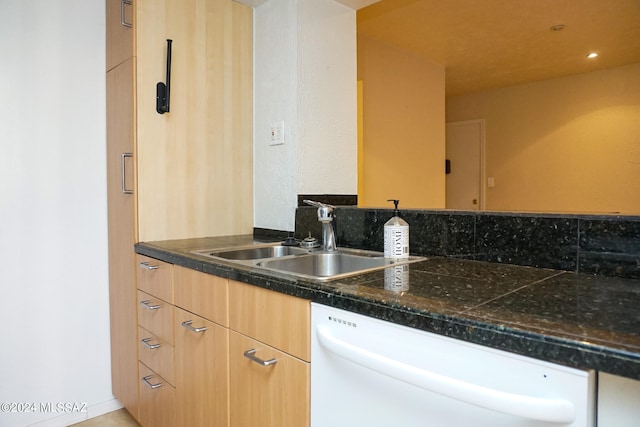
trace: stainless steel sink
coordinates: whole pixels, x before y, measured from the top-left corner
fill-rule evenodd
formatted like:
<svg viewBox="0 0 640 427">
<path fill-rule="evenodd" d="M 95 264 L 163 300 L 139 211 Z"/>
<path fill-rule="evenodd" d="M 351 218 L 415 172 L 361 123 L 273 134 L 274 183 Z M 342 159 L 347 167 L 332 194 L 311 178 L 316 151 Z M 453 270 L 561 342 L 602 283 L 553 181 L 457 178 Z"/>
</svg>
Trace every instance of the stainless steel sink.
<svg viewBox="0 0 640 427">
<path fill-rule="evenodd" d="M 249 247 L 234 249 L 230 249 L 218 251 L 207 250 L 201 251 L 195 251 L 195 253 L 202 255 L 230 260 L 253 260 L 271 258 L 277 258 L 281 257 L 308 253 L 308 250 L 299 247 L 287 246 L 278 244 L 274 245 L 257 247 Z"/>
<path fill-rule="evenodd" d="M 338 252 L 310 254 L 303 256 L 293 258 L 279 259 L 258 262 L 258 266 L 271 270 L 282 272 L 319 281 L 327 280 L 372 271 L 393 265 L 397 265 L 398 262 L 381 257 L 363 256 L 338 251 Z"/>
<path fill-rule="evenodd" d="M 192 252 L 200 255 L 223 260 L 268 271 L 296 276 L 310 280 L 322 282 L 378 270 L 388 267 L 416 262 L 426 258 L 413 256 L 406 259 L 388 259 L 380 252 L 344 248 L 340 248 L 334 252 L 326 252 L 276 244 L 270 244 L 262 246 L 255 246 L 217 250 L 200 250 Z"/>
</svg>

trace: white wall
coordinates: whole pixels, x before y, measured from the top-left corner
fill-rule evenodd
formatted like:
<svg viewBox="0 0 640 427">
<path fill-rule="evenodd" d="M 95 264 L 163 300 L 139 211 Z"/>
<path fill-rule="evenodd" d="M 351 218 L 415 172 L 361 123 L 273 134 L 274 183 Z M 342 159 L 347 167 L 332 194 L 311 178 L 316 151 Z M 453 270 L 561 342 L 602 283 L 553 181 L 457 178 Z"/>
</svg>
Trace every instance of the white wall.
<svg viewBox="0 0 640 427">
<path fill-rule="evenodd" d="M 254 141 L 254 225 L 258 227 L 293 231 L 297 194 L 357 194 L 356 20 L 355 10 L 332 0 L 269 0 L 254 9 L 254 88 L 255 92 Z M 285 145 L 269 146 L 269 135 L 271 124 L 280 121 L 285 122 Z"/>
<path fill-rule="evenodd" d="M 0 247 L 1 276 L 0 285 L 0 402 L 35 403 L 36 413 L 0 413 L 0 426 L 16 427 L 30 425 L 64 426 L 116 408 L 110 384 L 105 146 L 105 127 L 104 0 L 1 0 L 0 5 Z M 87 403 L 89 412 L 63 414 L 41 411 L 40 403 Z"/>
</svg>

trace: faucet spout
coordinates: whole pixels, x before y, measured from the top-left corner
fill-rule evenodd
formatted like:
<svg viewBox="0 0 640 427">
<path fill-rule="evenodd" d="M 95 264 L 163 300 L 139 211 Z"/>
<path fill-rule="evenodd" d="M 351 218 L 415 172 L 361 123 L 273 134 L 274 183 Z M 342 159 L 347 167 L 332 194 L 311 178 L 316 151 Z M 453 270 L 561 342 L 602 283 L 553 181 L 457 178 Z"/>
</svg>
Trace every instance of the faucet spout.
<svg viewBox="0 0 640 427">
<path fill-rule="evenodd" d="M 322 228 L 323 250 L 326 251 L 332 252 L 337 250 L 335 234 L 332 222 L 333 220 L 333 214 L 334 206 L 310 200 L 304 200 L 305 203 L 318 208 L 318 219 L 322 224 Z"/>
</svg>

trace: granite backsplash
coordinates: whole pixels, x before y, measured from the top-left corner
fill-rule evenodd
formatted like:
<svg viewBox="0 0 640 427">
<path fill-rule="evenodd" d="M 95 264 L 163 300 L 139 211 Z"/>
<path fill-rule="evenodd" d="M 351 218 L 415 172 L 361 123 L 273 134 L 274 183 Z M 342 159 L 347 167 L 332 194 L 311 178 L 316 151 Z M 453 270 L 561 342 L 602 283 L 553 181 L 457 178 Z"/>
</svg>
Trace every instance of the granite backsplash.
<svg viewBox="0 0 640 427">
<path fill-rule="evenodd" d="M 425 256 L 434 255 L 563 270 L 592 274 L 640 279 L 640 216 L 612 216 L 481 212 L 433 210 L 400 210 L 401 215 L 410 225 L 410 254 Z M 341 206 L 336 208 L 334 222 L 338 246 L 383 251 L 383 225 L 392 215 L 392 209 L 372 209 Z M 300 207 L 296 209 L 295 234 L 297 238 L 306 238 L 310 232 L 313 237 L 321 238 L 321 226 L 317 219 L 317 209 L 312 207 Z"/>
</svg>

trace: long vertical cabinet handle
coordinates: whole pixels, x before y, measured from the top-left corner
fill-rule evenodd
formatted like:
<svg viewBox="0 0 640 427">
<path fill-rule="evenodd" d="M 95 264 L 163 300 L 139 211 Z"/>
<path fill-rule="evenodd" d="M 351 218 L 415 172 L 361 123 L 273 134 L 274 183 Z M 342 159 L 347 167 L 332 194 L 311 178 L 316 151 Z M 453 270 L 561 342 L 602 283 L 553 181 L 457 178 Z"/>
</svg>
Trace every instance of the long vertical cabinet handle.
<svg viewBox="0 0 640 427">
<path fill-rule="evenodd" d="M 156 109 L 157 113 L 162 114 L 170 112 L 170 91 L 171 69 L 172 45 L 172 40 L 167 38 L 167 53 L 166 76 L 166 83 L 160 82 L 157 83 L 156 92 Z"/>
<path fill-rule="evenodd" d="M 133 26 L 132 22 L 127 22 L 126 18 L 126 14 L 125 10 L 126 6 L 132 6 L 133 4 L 132 0 L 121 0 L 121 25 L 127 28 L 132 28 Z"/>
<path fill-rule="evenodd" d="M 121 190 L 123 194 L 133 194 L 133 190 L 131 189 L 127 189 L 126 181 L 126 172 L 125 170 L 126 158 L 133 158 L 133 154 L 131 153 L 122 153 L 121 156 Z"/>
</svg>

